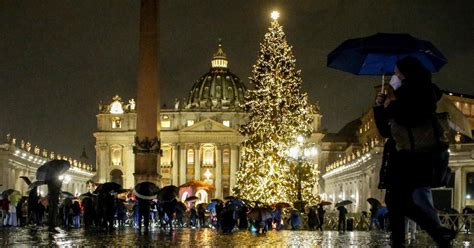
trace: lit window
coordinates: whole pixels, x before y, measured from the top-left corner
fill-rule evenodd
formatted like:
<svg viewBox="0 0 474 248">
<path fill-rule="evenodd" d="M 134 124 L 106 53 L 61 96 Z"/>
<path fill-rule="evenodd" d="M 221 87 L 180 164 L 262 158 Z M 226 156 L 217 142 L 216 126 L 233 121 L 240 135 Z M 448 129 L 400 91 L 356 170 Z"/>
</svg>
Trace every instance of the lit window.
<svg viewBox="0 0 474 248">
<path fill-rule="evenodd" d="M 230 127 L 230 121 L 228 120 L 224 120 L 223 123 L 224 126 Z"/>
<path fill-rule="evenodd" d="M 204 155 L 204 164 L 208 165 L 212 165 L 213 163 L 213 150 L 212 152 L 211 148 L 207 148 L 206 150 L 205 148 Z"/>
<path fill-rule="evenodd" d="M 161 165 L 170 165 L 171 163 L 171 150 L 169 147 L 167 148 L 162 149 L 163 151 L 162 157 L 160 159 Z"/>
<path fill-rule="evenodd" d="M 171 121 L 169 120 L 162 120 L 161 123 L 161 127 L 164 128 L 170 128 L 171 126 Z"/>
<path fill-rule="evenodd" d="M 114 145 L 110 147 L 111 153 L 111 159 L 112 165 L 116 166 L 120 166 L 122 163 L 122 147 L 119 145 Z"/>
<path fill-rule="evenodd" d="M 187 126 L 191 126 L 194 125 L 195 121 L 193 120 L 187 120 Z"/>
<path fill-rule="evenodd" d="M 121 128 L 121 119 L 120 117 L 116 117 L 112 119 L 112 127 L 113 129 L 117 128 Z"/>
<path fill-rule="evenodd" d="M 188 164 L 190 164 L 194 163 L 194 151 L 191 149 L 189 149 L 187 153 L 187 160 Z"/>
<path fill-rule="evenodd" d="M 230 156 L 228 148 L 227 150 L 226 148 L 223 152 L 223 163 L 225 164 L 229 164 L 230 160 Z"/>
</svg>

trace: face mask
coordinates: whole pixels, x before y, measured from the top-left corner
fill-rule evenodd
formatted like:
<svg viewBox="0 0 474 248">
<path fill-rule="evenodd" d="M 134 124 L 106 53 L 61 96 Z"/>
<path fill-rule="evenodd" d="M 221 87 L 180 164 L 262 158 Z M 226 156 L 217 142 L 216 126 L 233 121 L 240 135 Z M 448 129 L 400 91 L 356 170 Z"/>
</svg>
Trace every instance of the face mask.
<svg viewBox="0 0 474 248">
<path fill-rule="evenodd" d="M 401 80 L 397 77 L 399 76 L 393 75 L 391 78 L 390 82 L 389 83 L 395 91 L 396 90 L 402 85 L 402 84 Z"/>
</svg>

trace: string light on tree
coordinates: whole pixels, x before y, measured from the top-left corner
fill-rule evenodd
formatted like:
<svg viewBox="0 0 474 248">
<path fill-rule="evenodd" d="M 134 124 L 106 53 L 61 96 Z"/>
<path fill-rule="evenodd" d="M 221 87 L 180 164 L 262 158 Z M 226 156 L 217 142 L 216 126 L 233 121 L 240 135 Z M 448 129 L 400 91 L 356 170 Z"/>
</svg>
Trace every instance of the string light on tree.
<svg viewBox="0 0 474 248">
<path fill-rule="evenodd" d="M 237 174 L 237 183 L 232 192 L 237 196 L 252 201 L 258 201 L 270 204 L 281 202 L 295 202 L 298 198 L 297 182 L 301 178 L 301 192 L 303 200 L 311 204 L 316 202 L 318 197 L 312 194 L 312 190 L 317 184 L 318 172 L 316 167 L 309 161 L 304 161 L 300 164 L 288 160 L 288 151 L 299 135 L 310 137 L 313 131 L 312 126 L 316 108 L 309 103 L 307 94 L 301 91 L 301 71 L 296 68 L 296 62 L 282 27 L 277 21 L 279 13 L 275 10 L 271 15 L 272 19 L 270 27 L 262 42 L 256 63 L 253 67 L 252 74 L 250 81 L 254 86 L 247 94 L 244 108 L 249 114 L 248 122 L 241 127 L 241 132 L 247 139 L 243 142 L 242 153 L 242 161 Z"/>
</svg>

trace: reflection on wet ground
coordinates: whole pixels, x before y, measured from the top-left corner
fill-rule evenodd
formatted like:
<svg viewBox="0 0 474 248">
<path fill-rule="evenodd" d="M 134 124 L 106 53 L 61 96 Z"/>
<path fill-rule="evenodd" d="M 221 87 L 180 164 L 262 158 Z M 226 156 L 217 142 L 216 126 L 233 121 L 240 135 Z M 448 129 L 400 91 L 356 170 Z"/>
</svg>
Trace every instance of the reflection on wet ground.
<svg viewBox="0 0 474 248">
<path fill-rule="evenodd" d="M 240 231 L 229 234 L 223 234 L 211 229 L 177 229 L 172 232 L 157 230 L 153 230 L 147 234 L 140 234 L 132 228 L 128 228 L 108 233 L 95 230 L 73 229 L 56 233 L 49 233 L 46 228 L 26 227 L 24 228 L 0 228 L 0 246 L 5 247 L 28 247 L 49 246 L 70 247 L 75 246 L 116 247 L 133 246 L 161 247 L 165 246 L 170 247 L 208 246 L 217 247 L 249 246 L 256 247 L 330 247 L 389 247 L 389 234 L 382 232 L 364 232 L 358 231 L 341 234 L 333 231 L 318 232 L 314 231 L 292 231 L 288 230 L 267 232 L 267 234 L 253 234 L 247 231 Z M 455 243 L 454 247 L 474 247 L 474 235 L 459 234 Z M 435 247 L 433 242 L 424 234 L 419 234 L 416 241 L 412 243 L 409 247 Z"/>
</svg>

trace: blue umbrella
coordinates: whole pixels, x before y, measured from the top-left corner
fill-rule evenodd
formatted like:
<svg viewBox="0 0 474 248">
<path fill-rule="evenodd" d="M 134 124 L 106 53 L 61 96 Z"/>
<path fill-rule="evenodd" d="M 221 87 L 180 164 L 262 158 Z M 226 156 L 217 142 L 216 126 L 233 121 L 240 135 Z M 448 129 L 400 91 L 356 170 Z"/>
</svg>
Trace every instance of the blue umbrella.
<svg viewBox="0 0 474 248">
<path fill-rule="evenodd" d="M 217 201 L 213 201 L 211 202 L 207 205 L 207 209 L 208 211 L 212 211 L 216 206 L 218 203 Z"/>
<path fill-rule="evenodd" d="M 398 33 L 378 33 L 371 36 L 360 38 L 350 39 L 344 42 L 330 53 L 327 60 L 327 66 L 333 68 L 359 75 L 386 75 L 393 74 L 396 62 L 402 58 L 409 56 L 418 58 L 425 67 L 432 72 L 438 72 L 442 66 L 446 64 L 447 60 L 435 46 L 431 42 L 418 39 L 408 34 Z"/>
<path fill-rule="evenodd" d="M 232 199 L 231 201 L 230 199 L 230 204 L 233 205 L 238 206 L 242 206 L 246 204 L 241 200 L 239 199 Z"/>
</svg>

